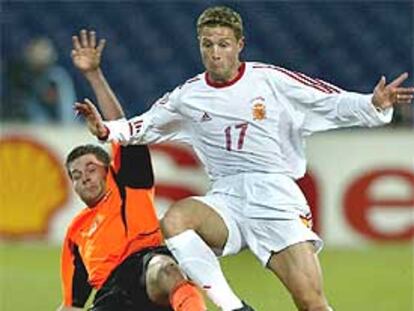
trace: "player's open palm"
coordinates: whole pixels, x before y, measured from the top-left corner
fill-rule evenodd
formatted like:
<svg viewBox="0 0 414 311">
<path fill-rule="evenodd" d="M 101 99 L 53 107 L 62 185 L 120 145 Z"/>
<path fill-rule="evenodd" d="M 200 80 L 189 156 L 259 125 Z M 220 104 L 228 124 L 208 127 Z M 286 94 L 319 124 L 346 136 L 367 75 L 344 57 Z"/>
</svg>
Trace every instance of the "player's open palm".
<svg viewBox="0 0 414 311">
<path fill-rule="evenodd" d="M 94 31 L 87 31 L 84 29 L 80 31 L 79 36 L 72 36 L 72 42 L 73 48 L 71 53 L 73 62 L 76 68 L 78 68 L 81 72 L 86 73 L 97 70 L 100 65 L 101 57 L 105 44 L 105 39 L 100 39 L 97 45 L 96 32 Z"/>
<path fill-rule="evenodd" d="M 408 73 L 404 73 L 387 85 L 386 80 L 383 75 L 380 80 L 376 86 L 373 93 L 372 103 L 377 107 L 381 109 L 385 109 L 390 107 L 396 104 L 409 104 L 413 100 L 414 94 L 414 87 L 401 87 L 402 83 L 408 78 Z"/>
<path fill-rule="evenodd" d="M 99 138 L 105 137 L 108 131 L 104 124 L 101 116 L 94 104 L 88 99 L 86 99 L 82 102 L 75 102 L 74 108 L 77 114 L 81 115 L 86 119 L 87 125 L 89 129 L 92 134 Z"/>
</svg>

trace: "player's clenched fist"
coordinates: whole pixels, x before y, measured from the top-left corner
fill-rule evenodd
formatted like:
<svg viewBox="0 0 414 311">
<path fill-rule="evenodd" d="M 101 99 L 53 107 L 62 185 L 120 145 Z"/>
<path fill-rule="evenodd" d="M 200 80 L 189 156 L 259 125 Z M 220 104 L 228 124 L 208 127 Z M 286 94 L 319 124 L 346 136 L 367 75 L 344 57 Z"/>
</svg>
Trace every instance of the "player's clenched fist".
<svg viewBox="0 0 414 311">
<path fill-rule="evenodd" d="M 81 72 L 86 73 L 98 70 L 100 65 L 101 55 L 105 45 L 105 39 L 100 39 L 98 44 L 96 37 L 96 31 L 87 31 L 84 29 L 80 31 L 79 36 L 76 35 L 72 36 L 72 42 L 73 48 L 71 54 L 73 62 L 76 68 L 78 68 Z"/>
</svg>

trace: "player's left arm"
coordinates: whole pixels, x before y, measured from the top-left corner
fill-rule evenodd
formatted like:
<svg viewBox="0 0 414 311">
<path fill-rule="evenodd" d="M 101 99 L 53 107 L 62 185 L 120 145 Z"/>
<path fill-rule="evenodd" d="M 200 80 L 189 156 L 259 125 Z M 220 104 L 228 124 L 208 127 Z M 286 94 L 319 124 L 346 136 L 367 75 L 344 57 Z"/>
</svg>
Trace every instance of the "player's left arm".
<svg viewBox="0 0 414 311">
<path fill-rule="evenodd" d="M 374 89 L 372 99 L 372 103 L 376 109 L 382 111 L 398 105 L 410 104 L 414 97 L 414 87 L 403 87 L 402 84 L 408 77 L 408 73 L 403 73 L 390 83 L 386 85 L 386 79 L 383 75 L 380 80 Z"/>
<path fill-rule="evenodd" d="M 383 125 L 390 122 L 392 118 L 394 105 L 409 103 L 412 99 L 414 88 L 400 86 L 405 79 L 409 76 L 406 73 L 401 75 L 387 86 L 383 77 L 376 87 L 373 94 L 364 94 L 353 92 L 345 91 L 327 82 L 309 77 L 301 73 L 291 71 L 278 67 L 274 67 L 271 83 L 275 87 L 277 92 L 286 98 L 288 103 L 294 107 L 293 111 L 302 111 L 305 116 L 304 122 L 300 125 L 305 135 L 315 132 L 344 127 L 351 127 L 355 126 L 370 127 Z M 298 120 L 297 116 L 292 116 L 294 120 Z"/>
</svg>

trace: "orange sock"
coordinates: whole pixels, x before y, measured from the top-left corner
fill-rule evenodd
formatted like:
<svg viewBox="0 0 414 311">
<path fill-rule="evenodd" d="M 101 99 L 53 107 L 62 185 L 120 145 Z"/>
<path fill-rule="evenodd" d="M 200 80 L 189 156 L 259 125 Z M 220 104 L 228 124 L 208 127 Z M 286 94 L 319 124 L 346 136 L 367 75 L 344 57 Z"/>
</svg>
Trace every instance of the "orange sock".
<svg viewBox="0 0 414 311">
<path fill-rule="evenodd" d="M 202 295 L 196 286 L 192 282 L 186 281 L 179 284 L 175 287 L 170 295 L 170 302 L 172 307 L 174 311 L 206 311 L 207 309 Z"/>
</svg>

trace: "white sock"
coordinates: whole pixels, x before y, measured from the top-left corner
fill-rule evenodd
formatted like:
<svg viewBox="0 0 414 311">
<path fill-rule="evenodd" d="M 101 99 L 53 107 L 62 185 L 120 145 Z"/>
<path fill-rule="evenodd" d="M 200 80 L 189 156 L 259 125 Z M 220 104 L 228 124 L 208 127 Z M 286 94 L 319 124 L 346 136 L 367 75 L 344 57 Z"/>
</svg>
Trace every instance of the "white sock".
<svg viewBox="0 0 414 311">
<path fill-rule="evenodd" d="M 216 256 L 206 243 L 202 240 L 194 230 L 187 230 L 179 234 L 166 240 L 166 244 L 178 262 L 183 271 L 201 288 L 205 290 L 209 298 L 219 307 L 225 311 L 229 311 L 240 308 L 243 306 L 239 298 L 237 297 L 228 284 L 222 272 L 219 261 Z"/>
</svg>

